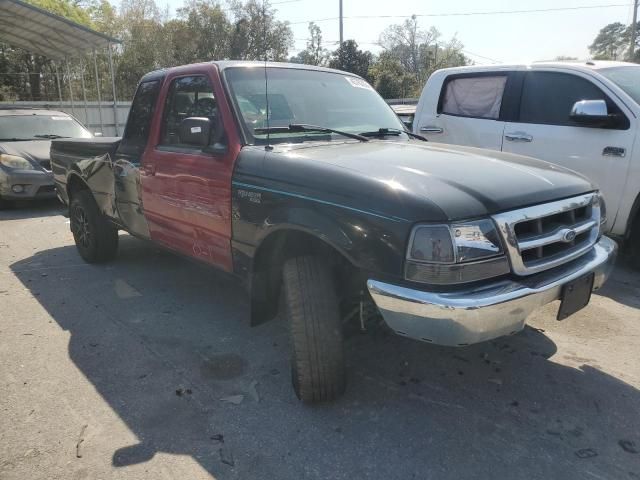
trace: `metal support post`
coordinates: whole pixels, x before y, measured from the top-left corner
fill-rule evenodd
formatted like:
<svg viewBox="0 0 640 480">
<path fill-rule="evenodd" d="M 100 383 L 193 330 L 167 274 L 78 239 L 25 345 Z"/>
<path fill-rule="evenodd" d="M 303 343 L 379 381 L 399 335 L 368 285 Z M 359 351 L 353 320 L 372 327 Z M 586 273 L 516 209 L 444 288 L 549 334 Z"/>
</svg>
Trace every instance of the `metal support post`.
<svg viewBox="0 0 640 480">
<path fill-rule="evenodd" d="M 113 63 L 111 47 L 111 42 L 108 45 L 108 50 L 110 69 L 112 86 L 113 100 L 114 121 L 115 129 L 115 135 L 119 137 L 118 120 L 117 101 L 116 94 L 115 77 Z"/>
</svg>

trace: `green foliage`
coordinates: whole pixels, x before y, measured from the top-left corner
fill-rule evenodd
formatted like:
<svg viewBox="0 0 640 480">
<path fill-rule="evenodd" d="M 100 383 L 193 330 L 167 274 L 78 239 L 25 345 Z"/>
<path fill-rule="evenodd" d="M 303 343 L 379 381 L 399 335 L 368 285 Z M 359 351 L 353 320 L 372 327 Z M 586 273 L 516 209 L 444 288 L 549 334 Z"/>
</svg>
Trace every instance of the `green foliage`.
<svg viewBox="0 0 640 480">
<path fill-rule="evenodd" d="M 417 95 L 429 76 L 437 69 L 470 64 L 469 60 L 462 52 L 462 45 L 455 37 L 447 41 L 441 41 L 441 34 L 435 27 L 425 30 L 419 27 L 417 17 L 413 16 L 402 23 L 387 27 L 380 36 L 379 43 L 384 49 L 381 59 L 386 56 L 399 64 L 404 72 L 410 79 L 402 78 L 392 79 L 395 70 L 397 75 L 397 66 L 387 61 L 377 69 L 374 75 L 377 84 L 393 92 L 404 92 Z M 389 66 L 391 71 L 384 67 Z"/>
<path fill-rule="evenodd" d="M 173 19 L 153 0 L 121 0 L 118 10 L 107 0 L 27 0 L 41 7 L 123 41 L 112 49 L 118 98 L 129 101 L 141 76 L 150 71 L 160 68 L 219 59 L 269 60 L 282 61 L 289 58 L 289 51 L 293 44 L 293 34 L 289 24 L 276 18 L 277 11 L 265 0 L 229 0 L 222 6 L 218 0 L 186 0 Z M 355 73 L 370 81 L 385 98 L 416 96 L 434 69 L 470 63 L 456 38 L 444 42 L 435 27 L 423 31 L 414 17 L 399 24 L 388 27 L 379 37 L 383 52 L 376 58 L 371 52 L 360 49 L 354 40 L 348 40 L 332 53 L 326 49 L 320 27 L 313 22 L 308 25 L 309 33 L 306 48 L 289 60 L 293 62 L 333 67 Z M 0 95 L 4 98 L 13 97 L 26 100 L 57 100 L 58 94 L 54 66 L 48 59 L 0 44 Z M 93 66 L 93 56 L 71 59 L 72 76 L 60 75 L 63 95 L 67 99 L 70 84 L 78 100 L 82 75 L 89 99 L 97 99 L 98 91 Z M 98 52 L 97 59 L 100 95 L 103 100 L 112 99 L 107 52 Z M 59 73 L 67 73 L 62 65 Z"/>
<path fill-rule="evenodd" d="M 92 27 L 92 22 L 88 11 L 77 3 L 69 0 L 25 0 L 26 2 L 43 9 L 63 17 L 80 24 L 87 26 Z"/>
<path fill-rule="evenodd" d="M 326 64 L 328 59 L 329 53 L 322 45 L 322 33 L 320 27 L 313 22 L 310 22 L 308 27 L 309 31 L 309 37 L 306 48 L 297 55 L 291 58 L 289 62 L 312 65 L 321 66 Z"/>
<path fill-rule="evenodd" d="M 407 72 L 398 59 L 389 52 L 386 51 L 381 53 L 376 63 L 370 69 L 369 74 L 373 81 L 374 87 L 383 98 L 404 98 L 413 96 L 422 86 L 418 84 L 414 76 Z"/>
<path fill-rule="evenodd" d="M 334 51 L 329 62 L 329 67 L 350 72 L 360 76 L 370 81 L 369 69 L 373 62 L 373 56 L 371 52 L 359 50 L 356 40 L 346 40 L 338 49 Z"/>
<path fill-rule="evenodd" d="M 591 45 L 589 47 L 590 52 L 595 59 L 608 60 L 624 59 L 624 53 L 628 46 L 627 27 L 623 24 L 619 22 L 615 22 L 607 25 L 601 29 Z"/>
</svg>

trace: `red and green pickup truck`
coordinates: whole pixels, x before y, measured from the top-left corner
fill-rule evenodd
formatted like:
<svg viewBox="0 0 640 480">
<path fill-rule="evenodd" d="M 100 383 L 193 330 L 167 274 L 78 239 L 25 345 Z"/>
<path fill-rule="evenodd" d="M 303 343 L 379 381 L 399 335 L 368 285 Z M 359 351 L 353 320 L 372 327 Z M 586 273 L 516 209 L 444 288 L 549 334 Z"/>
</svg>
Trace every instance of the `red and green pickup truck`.
<svg viewBox="0 0 640 480">
<path fill-rule="evenodd" d="M 360 76 L 312 66 L 271 63 L 220 61 L 153 71 L 139 81 L 123 138 L 59 139 L 52 142 L 51 159 L 58 195 L 69 207 L 70 223 L 79 254 L 88 262 L 105 262 L 117 255 L 118 229 L 202 261 L 241 278 L 250 294 L 253 325 L 275 317 L 282 302 L 291 330 L 293 385 L 299 398 L 308 402 L 336 399 L 344 390 L 347 373 L 343 344 L 343 323 L 350 313 L 375 309 L 396 334 L 434 344 L 462 346 L 520 332 L 532 310 L 552 301 L 561 300 L 558 317 L 563 319 L 588 304 L 591 293 L 606 281 L 616 253 L 616 243 L 602 235 L 606 209 L 595 186 L 571 171 L 534 159 L 497 152 L 429 143 L 408 131 L 384 100 Z"/>
</svg>

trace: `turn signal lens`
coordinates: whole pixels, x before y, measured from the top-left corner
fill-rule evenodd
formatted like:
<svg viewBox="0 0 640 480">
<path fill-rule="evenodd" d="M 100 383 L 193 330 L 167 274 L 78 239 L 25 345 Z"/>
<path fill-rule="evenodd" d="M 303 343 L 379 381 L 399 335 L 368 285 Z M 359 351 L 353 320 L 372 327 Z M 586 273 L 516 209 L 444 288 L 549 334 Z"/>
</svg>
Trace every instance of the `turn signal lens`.
<svg viewBox="0 0 640 480">
<path fill-rule="evenodd" d="M 449 226 L 443 225 L 426 225 L 417 227 L 413 232 L 410 247 L 409 258 L 417 261 L 437 263 L 455 263 L 455 257 L 452 238 Z"/>
</svg>

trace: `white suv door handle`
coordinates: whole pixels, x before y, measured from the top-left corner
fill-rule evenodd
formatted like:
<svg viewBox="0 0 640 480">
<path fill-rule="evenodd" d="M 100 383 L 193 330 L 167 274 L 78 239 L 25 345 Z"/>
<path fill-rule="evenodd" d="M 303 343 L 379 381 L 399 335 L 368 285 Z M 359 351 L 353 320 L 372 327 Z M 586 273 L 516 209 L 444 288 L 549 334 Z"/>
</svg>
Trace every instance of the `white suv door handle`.
<svg viewBox="0 0 640 480">
<path fill-rule="evenodd" d="M 505 137 L 508 141 L 517 142 L 532 142 L 533 138 L 533 136 L 527 134 L 522 132 L 514 132 L 512 133 L 507 133 L 506 132 Z"/>
<path fill-rule="evenodd" d="M 427 133 L 438 134 L 443 133 L 443 128 L 434 126 L 424 126 L 420 128 L 420 132 Z"/>
</svg>

